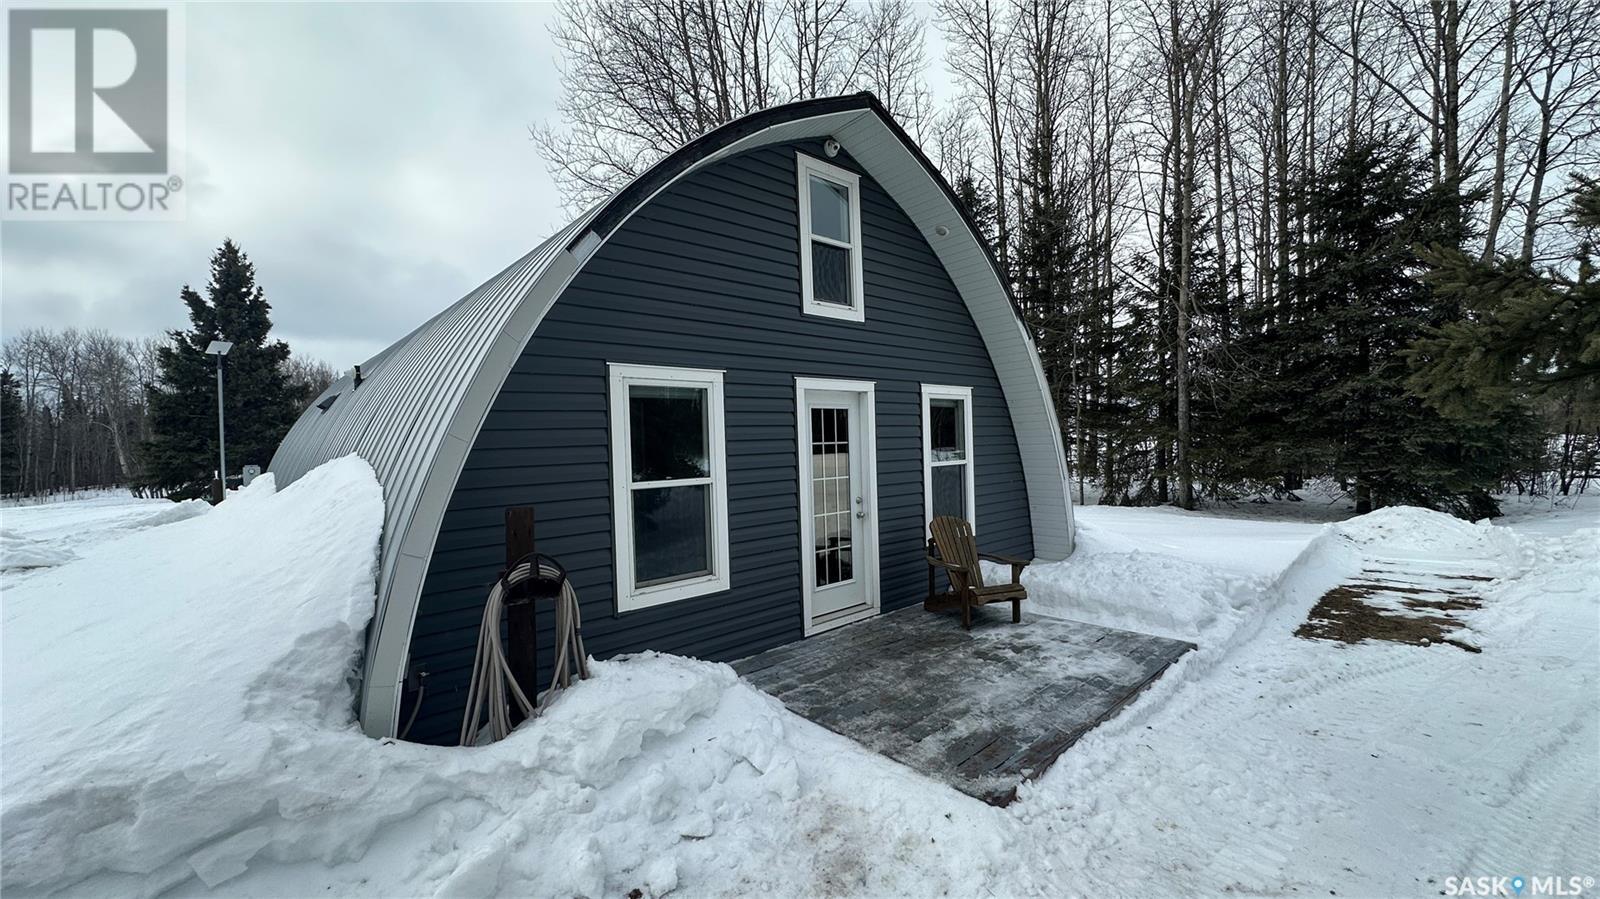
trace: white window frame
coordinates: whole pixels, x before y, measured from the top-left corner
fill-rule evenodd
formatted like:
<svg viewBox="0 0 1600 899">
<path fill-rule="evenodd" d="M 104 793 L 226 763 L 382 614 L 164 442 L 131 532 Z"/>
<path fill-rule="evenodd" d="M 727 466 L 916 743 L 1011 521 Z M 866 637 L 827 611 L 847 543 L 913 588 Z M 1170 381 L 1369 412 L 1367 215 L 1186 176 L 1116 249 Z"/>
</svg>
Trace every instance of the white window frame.
<svg viewBox="0 0 1600 899">
<path fill-rule="evenodd" d="M 933 468 L 958 465 L 968 466 L 965 484 L 965 503 L 967 519 L 975 535 L 977 531 L 975 492 L 976 471 L 975 440 L 973 425 L 973 391 L 971 387 L 923 384 L 921 388 L 923 481 L 924 491 L 924 528 L 928 528 L 933 516 L 932 485 Z M 932 454 L 931 425 L 931 401 L 935 399 L 952 399 L 962 401 L 965 442 L 964 461 L 934 461 Z"/>
<path fill-rule="evenodd" d="M 725 441 L 723 371 L 632 364 L 610 363 L 608 367 L 610 411 L 609 434 L 611 454 L 616 611 L 627 612 L 728 590 L 731 584 L 727 491 L 727 465 Z M 634 577 L 633 514 L 632 491 L 644 487 L 708 485 L 710 493 L 709 507 L 711 571 L 705 575 L 638 587 Z M 633 483 L 632 477 L 629 388 L 635 386 L 697 387 L 707 390 L 707 438 L 710 469 L 708 477 Z"/>
<path fill-rule="evenodd" d="M 865 301 L 862 259 L 862 233 L 860 221 L 860 188 L 858 175 L 843 168 L 830 164 L 804 153 L 797 153 L 797 178 L 802 296 L 802 313 L 852 322 L 864 322 Z M 847 307 L 815 300 L 813 292 L 812 259 L 812 240 L 850 250 L 851 268 L 849 277 L 853 302 Z M 841 242 L 828 237 L 812 234 L 809 180 L 813 175 L 846 188 L 848 193 L 852 242 Z"/>
</svg>

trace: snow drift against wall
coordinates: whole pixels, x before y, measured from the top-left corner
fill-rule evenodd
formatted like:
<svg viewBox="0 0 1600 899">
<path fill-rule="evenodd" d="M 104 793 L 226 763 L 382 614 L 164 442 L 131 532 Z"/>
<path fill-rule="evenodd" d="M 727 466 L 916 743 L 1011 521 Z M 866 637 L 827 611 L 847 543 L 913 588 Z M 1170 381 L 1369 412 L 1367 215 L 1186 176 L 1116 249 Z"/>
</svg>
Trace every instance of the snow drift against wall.
<svg viewBox="0 0 1600 899">
<path fill-rule="evenodd" d="M 338 728 L 350 718 L 347 674 L 370 610 L 382 501 L 369 466 L 353 457 L 334 462 L 279 495 L 266 475 L 206 515 L 104 543 L 76 547 L 82 558 L 5 590 L 3 679 L 5 808 L 2 819 L 6 889 L 59 886 L 97 871 L 152 872 L 239 824 L 260 816 L 276 800 L 247 787 L 273 759 L 273 722 L 287 718 L 308 726 Z"/>
</svg>

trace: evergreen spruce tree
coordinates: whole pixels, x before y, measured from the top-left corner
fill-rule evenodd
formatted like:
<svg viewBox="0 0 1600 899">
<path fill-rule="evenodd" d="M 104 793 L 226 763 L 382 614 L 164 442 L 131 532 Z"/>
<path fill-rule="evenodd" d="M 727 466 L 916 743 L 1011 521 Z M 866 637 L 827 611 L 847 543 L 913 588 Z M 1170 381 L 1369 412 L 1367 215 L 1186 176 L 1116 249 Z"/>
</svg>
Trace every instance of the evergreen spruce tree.
<svg viewBox="0 0 1600 899">
<path fill-rule="evenodd" d="M 1308 242 L 1302 249 L 1306 275 L 1294 280 L 1294 317 L 1276 322 L 1253 349 L 1261 357 L 1280 361 L 1276 375 L 1263 380 L 1254 396 L 1261 404 L 1249 427 L 1267 450 L 1308 471 L 1327 471 L 1354 486 L 1358 512 L 1395 503 L 1425 505 L 1476 518 L 1497 512 L 1489 493 L 1509 470 L 1538 451 L 1537 429 L 1529 410 L 1511 404 L 1475 420 L 1447 418 L 1407 388 L 1409 352 L 1415 340 L 1459 315 L 1454 303 L 1438 298 L 1419 277 L 1424 265 L 1412 248 L 1420 244 L 1459 245 L 1461 235 L 1460 199 L 1429 188 L 1426 167 L 1400 140 L 1360 139 L 1344 149 L 1305 190 Z"/>
<path fill-rule="evenodd" d="M 1078 425 L 1073 414 L 1075 390 L 1085 376 L 1082 366 L 1087 361 L 1079 350 L 1076 324 L 1089 297 L 1074 282 L 1074 272 L 1082 271 L 1083 246 L 1074 229 L 1073 208 L 1047 175 L 1053 159 L 1032 145 L 1024 155 L 1036 180 L 1022 211 L 1011 256 L 1014 293 L 1024 319 L 1033 334 L 1047 382 L 1052 385 L 1058 413 L 1070 436 Z"/>
<path fill-rule="evenodd" d="M 20 450 L 23 412 L 20 392 L 14 376 L 9 370 L 0 370 L 0 493 L 13 494 L 20 492 L 22 471 Z"/>
<path fill-rule="evenodd" d="M 1460 420 L 1481 421 L 1522 400 L 1558 391 L 1591 408 L 1600 406 L 1600 284 L 1592 258 L 1596 234 L 1600 231 L 1600 182 L 1579 178 L 1579 190 L 1572 208 L 1581 237 L 1574 262 L 1575 277 L 1536 270 L 1515 260 L 1496 265 L 1484 264 L 1452 247 L 1435 245 L 1421 253 L 1435 268 L 1425 276 L 1437 294 L 1460 307 L 1462 317 L 1429 329 L 1410 354 L 1415 368 L 1409 382 L 1411 388 L 1443 413 Z"/>
<path fill-rule="evenodd" d="M 186 284 L 179 295 L 189 310 L 190 330 L 168 332 L 171 343 L 158 349 L 159 383 L 147 386 L 153 438 L 141 447 L 149 486 L 166 489 L 174 499 L 203 495 L 218 464 L 218 435 L 215 357 L 204 354 L 212 340 L 230 340 L 234 345 L 224 360 L 226 439 L 230 470 L 236 472 L 246 464 L 265 465 L 295 419 L 302 399 L 289 383 L 283 366 L 291 352 L 286 343 L 267 339 L 272 325 L 263 289 L 256 284 L 254 266 L 236 244 L 227 239 L 211 260 L 211 274 L 204 298 Z"/>
<path fill-rule="evenodd" d="M 995 245 L 996 205 L 992 193 L 969 173 L 961 176 L 952 186 L 955 195 L 976 226 L 980 236 L 984 242 L 992 251 Z"/>
</svg>

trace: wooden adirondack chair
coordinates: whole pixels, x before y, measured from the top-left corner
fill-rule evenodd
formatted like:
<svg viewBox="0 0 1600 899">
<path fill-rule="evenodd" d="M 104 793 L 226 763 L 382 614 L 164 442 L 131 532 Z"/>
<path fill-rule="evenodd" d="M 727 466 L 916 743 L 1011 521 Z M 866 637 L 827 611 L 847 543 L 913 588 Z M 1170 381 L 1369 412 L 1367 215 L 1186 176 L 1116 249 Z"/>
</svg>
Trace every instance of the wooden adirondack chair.
<svg viewBox="0 0 1600 899">
<path fill-rule="evenodd" d="M 979 552 L 971 526 L 965 519 L 951 516 L 942 516 L 934 519 L 930 525 L 928 584 L 929 589 L 924 608 L 933 611 L 945 611 L 960 608 L 964 628 L 971 630 L 972 607 L 998 602 L 1012 602 L 1012 623 L 1021 623 L 1020 602 L 1028 596 L 1019 579 L 1028 562 L 1007 556 Z M 1011 583 L 985 585 L 980 564 L 983 560 L 1011 565 Z M 945 570 L 952 589 L 950 594 L 935 594 L 935 575 L 938 568 Z"/>
</svg>

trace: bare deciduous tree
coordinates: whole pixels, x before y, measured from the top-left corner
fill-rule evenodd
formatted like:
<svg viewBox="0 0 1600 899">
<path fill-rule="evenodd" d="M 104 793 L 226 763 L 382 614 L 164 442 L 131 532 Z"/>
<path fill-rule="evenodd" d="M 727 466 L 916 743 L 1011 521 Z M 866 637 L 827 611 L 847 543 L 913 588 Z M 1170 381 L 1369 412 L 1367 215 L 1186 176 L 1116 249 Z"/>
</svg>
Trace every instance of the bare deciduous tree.
<svg viewBox="0 0 1600 899">
<path fill-rule="evenodd" d="M 20 409 L 12 432 L 0 436 L 0 453 L 15 458 L 15 483 L 7 488 L 28 495 L 128 484 L 137 481 L 140 469 L 137 447 L 151 436 L 145 389 L 159 377 L 155 351 L 163 342 L 157 338 L 122 338 L 100 329 L 84 331 L 71 328 L 58 331 L 28 329 L 7 338 L 0 347 L 0 364 L 16 382 Z M 331 383 L 336 373 L 325 362 L 296 356 L 289 361 L 291 382 L 302 386 L 308 399 Z"/>
<path fill-rule="evenodd" d="M 671 150 L 736 117 L 789 97 L 778 85 L 773 15 L 762 0 L 665 0 L 655 4 L 625 0 L 564 0 L 554 37 L 565 52 L 564 90 L 559 104 L 565 127 L 534 126 L 532 134 L 573 206 L 585 206 L 609 194 Z"/>
<path fill-rule="evenodd" d="M 909 0 L 877 0 L 867 7 L 860 23 L 861 41 L 861 86 L 875 94 L 891 114 L 914 136 L 920 137 L 931 115 L 931 100 L 924 74 L 927 67 L 924 45 L 925 19 L 918 15 Z"/>
</svg>

